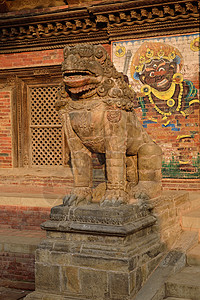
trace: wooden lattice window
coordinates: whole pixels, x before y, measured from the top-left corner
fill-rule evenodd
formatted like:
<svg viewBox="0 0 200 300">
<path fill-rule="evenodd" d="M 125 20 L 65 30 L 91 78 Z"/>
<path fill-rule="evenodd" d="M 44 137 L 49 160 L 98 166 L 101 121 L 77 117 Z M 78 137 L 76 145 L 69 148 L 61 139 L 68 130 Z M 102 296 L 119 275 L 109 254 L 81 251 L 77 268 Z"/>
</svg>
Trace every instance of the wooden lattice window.
<svg viewBox="0 0 200 300">
<path fill-rule="evenodd" d="M 12 107 L 12 134 L 13 166 L 19 168 L 32 168 L 31 172 L 41 168 L 45 171 L 45 167 L 52 169 L 56 167 L 60 168 L 67 165 L 68 147 L 59 116 L 55 108 L 55 104 L 60 83 L 62 80 L 61 68 L 58 64 L 57 66 L 35 67 L 20 69 L 13 75 L 13 70 L 10 74 L 7 70 L 4 77 L 10 75 L 13 80 L 11 97 Z"/>
<path fill-rule="evenodd" d="M 58 114 L 55 109 L 55 104 L 58 86 L 51 86 L 47 85 L 45 86 L 29 86 L 29 92 L 30 118 L 29 122 L 30 142 L 30 146 L 29 161 L 31 166 L 58 166 L 63 165 L 64 159 L 64 136 L 62 126 Z"/>
</svg>

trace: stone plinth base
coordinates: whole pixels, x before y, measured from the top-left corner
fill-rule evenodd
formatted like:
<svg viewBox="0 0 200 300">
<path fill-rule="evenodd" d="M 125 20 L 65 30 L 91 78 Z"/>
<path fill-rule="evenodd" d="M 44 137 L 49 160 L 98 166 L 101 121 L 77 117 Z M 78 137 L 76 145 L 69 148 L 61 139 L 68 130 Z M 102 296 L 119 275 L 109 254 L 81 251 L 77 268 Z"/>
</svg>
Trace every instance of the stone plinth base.
<svg viewBox="0 0 200 300">
<path fill-rule="evenodd" d="M 88 299 L 93 300 L 114 299 L 121 300 L 130 299 L 138 291 L 145 280 L 155 267 L 160 259 L 163 246 L 156 231 L 154 229 L 156 218 L 151 214 L 147 208 L 138 206 L 137 204 L 127 205 L 117 208 L 101 208 L 97 203 L 89 206 L 76 207 L 67 208 L 69 207 L 59 206 L 52 208 L 51 215 L 51 220 L 43 223 L 42 227 L 47 231 L 47 237 L 39 246 L 36 252 L 36 292 L 28 295 L 26 299 L 72 299 L 83 300 Z"/>
<path fill-rule="evenodd" d="M 154 207 L 146 205 L 131 204 L 118 207 L 110 207 L 102 208 L 97 204 L 93 204 L 89 206 L 73 207 L 55 206 L 51 211 L 51 219 L 42 224 L 42 228 L 46 230 L 47 234 L 47 238 L 41 242 L 36 251 L 36 291 L 27 296 L 26 300 L 107 300 L 132 300 L 134 296 L 140 289 L 146 280 L 158 264 L 162 257 L 166 249 L 167 242 L 170 236 L 170 230 L 173 234 L 172 236 L 177 238 L 181 230 L 178 220 L 178 215 L 179 207 L 186 204 L 188 197 L 184 194 L 169 193 L 155 199 L 151 203 Z"/>
</svg>

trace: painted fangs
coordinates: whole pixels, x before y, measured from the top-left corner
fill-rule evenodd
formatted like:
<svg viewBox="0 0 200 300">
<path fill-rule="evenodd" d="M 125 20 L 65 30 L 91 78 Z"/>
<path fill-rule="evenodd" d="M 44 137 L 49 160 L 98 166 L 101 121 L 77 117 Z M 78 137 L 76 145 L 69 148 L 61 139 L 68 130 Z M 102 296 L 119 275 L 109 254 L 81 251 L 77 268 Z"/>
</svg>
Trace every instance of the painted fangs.
<svg viewBox="0 0 200 300">
<path fill-rule="evenodd" d="M 168 82 L 168 80 L 166 78 L 161 81 L 157 83 L 157 86 L 161 86 Z"/>
</svg>

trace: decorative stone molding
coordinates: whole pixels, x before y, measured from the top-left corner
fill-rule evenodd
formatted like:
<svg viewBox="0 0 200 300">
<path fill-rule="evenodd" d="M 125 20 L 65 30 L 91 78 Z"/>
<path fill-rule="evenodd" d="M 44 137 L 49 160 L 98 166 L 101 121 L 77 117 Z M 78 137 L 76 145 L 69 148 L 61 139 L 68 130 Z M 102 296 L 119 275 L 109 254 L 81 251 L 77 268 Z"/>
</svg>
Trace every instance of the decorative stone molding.
<svg viewBox="0 0 200 300">
<path fill-rule="evenodd" d="M 80 232 L 97 233 L 108 234 L 124 236 L 141 230 L 154 224 L 155 224 L 156 220 L 155 216 L 151 215 L 149 211 L 150 209 L 150 204 L 145 206 L 133 205 L 125 206 L 118 208 L 100 208 L 98 204 L 92 204 L 88 206 L 73 207 L 71 208 L 62 205 L 53 207 L 51 211 L 51 220 L 47 221 L 42 224 L 42 229 L 49 230 L 65 232 Z"/>
<path fill-rule="evenodd" d="M 65 43 L 74 44 L 82 42 L 93 43 L 106 43 L 110 40 L 123 39 L 132 36 L 142 36 L 151 30 L 153 36 L 165 34 L 171 31 L 179 33 L 198 30 L 199 8 L 199 4 L 197 0 L 191 1 L 179 1 L 175 3 L 171 0 L 163 2 L 159 1 L 148 1 L 128 1 L 111 3 L 97 4 L 82 8 L 64 9 L 55 12 L 51 12 L 44 14 L 37 14 L 22 16 L 9 17 L 2 13 L 0 24 L 0 45 L 1 49 L 0 53 L 16 52 L 30 50 L 44 49 L 61 48 Z"/>
</svg>

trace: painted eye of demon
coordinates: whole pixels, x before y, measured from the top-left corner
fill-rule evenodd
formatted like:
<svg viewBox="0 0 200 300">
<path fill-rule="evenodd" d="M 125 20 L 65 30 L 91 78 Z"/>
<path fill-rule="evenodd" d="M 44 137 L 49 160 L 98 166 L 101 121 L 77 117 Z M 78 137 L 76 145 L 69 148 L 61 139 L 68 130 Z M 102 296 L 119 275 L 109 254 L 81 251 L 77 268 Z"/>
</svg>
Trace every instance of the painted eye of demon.
<svg viewBox="0 0 200 300">
<path fill-rule="evenodd" d="M 151 72 L 150 72 L 149 76 L 152 77 L 156 76 L 155 75 L 155 72 L 153 71 Z"/>
</svg>

